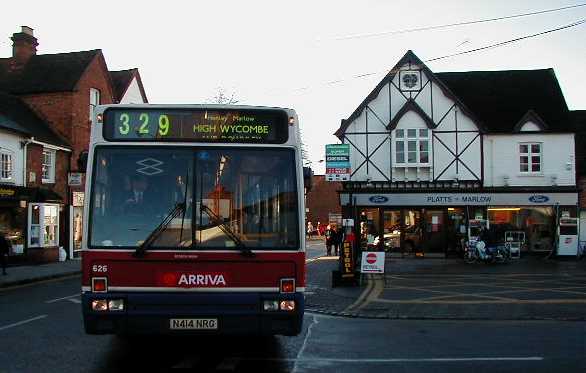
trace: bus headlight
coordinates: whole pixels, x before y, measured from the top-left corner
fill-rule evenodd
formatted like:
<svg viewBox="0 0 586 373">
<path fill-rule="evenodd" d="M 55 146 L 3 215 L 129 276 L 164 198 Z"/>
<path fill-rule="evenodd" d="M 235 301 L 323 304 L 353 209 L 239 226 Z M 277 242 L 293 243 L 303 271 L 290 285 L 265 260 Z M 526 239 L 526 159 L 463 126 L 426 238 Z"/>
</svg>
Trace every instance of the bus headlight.
<svg viewBox="0 0 586 373">
<path fill-rule="evenodd" d="M 285 311 L 294 311 L 295 309 L 295 301 L 293 300 L 285 300 L 280 302 L 280 310 Z"/>
<path fill-rule="evenodd" d="M 92 310 L 97 311 L 107 311 L 108 309 L 108 301 L 104 299 L 95 299 L 97 300 L 92 300 L 91 307 L 92 305 Z"/>
<path fill-rule="evenodd" d="M 275 300 L 265 300 L 263 303 L 263 310 L 266 311 L 278 311 L 279 309 L 279 302 Z"/>
<path fill-rule="evenodd" d="M 113 299 L 108 301 L 108 309 L 111 311 L 123 311 L 124 309 L 124 300 L 122 299 Z"/>
</svg>

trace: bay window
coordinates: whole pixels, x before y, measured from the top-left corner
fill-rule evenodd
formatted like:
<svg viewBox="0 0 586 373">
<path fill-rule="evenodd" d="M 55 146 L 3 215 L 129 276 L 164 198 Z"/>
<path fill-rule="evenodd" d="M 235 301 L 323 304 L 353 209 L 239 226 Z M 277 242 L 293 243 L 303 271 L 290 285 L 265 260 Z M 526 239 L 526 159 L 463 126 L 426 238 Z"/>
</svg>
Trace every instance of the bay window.
<svg viewBox="0 0 586 373">
<path fill-rule="evenodd" d="M 396 129 L 394 132 L 394 145 L 395 149 L 394 154 L 394 160 L 395 166 L 402 167 L 406 167 L 429 166 L 430 162 L 430 129 Z"/>
</svg>

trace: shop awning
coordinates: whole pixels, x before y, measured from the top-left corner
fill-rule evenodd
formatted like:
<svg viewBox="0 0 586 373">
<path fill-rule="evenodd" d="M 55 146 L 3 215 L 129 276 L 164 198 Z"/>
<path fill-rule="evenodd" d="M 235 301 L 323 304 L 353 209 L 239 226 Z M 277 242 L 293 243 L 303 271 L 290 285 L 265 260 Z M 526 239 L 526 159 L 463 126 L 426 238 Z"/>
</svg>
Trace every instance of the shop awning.
<svg viewBox="0 0 586 373">
<path fill-rule="evenodd" d="M 0 201 L 18 201 L 22 200 L 32 202 L 53 202 L 62 203 L 63 199 L 59 194 L 50 189 L 38 187 L 28 187 L 0 184 Z"/>
<path fill-rule="evenodd" d="M 32 188 L 12 185 L 0 184 L 0 201 L 4 201 L 8 200 L 12 201 L 17 200 L 24 200 L 29 201 L 33 199 L 36 194 L 36 188 Z"/>
</svg>

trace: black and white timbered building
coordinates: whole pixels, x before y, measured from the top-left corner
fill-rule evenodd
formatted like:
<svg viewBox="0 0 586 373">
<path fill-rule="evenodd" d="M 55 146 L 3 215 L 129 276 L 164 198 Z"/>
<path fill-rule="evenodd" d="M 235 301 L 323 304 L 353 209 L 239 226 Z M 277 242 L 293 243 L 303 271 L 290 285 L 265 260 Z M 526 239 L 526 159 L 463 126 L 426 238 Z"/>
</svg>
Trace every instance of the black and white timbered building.
<svg viewBox="0 0 586 373">
<path fill-rule="evenodd" d="M 487 220 L 502 232 L 514 231 L 525 236 L 524 250 L 551 251 L 555 237 L 555 221 L 560 216 L 576 216 L 577 194 L 575 171 L 574 137 L 565 100 L 552 69 L 521 71 L 497 71 L 434 73 L 412 52 L 408 51 L 405 55 L 334 133 L 341 142 L 350 145 L 351 179 L 343 184 L 340 200 L 345 218 L 355 218 L 357 230 L 361 221 L 363 231 L 367 229 L 369 245 L 384 245 L 389 249 L 421 248 L 424 252 L 444 255 L 457 251 L 472 219 Z"/>
</svg>

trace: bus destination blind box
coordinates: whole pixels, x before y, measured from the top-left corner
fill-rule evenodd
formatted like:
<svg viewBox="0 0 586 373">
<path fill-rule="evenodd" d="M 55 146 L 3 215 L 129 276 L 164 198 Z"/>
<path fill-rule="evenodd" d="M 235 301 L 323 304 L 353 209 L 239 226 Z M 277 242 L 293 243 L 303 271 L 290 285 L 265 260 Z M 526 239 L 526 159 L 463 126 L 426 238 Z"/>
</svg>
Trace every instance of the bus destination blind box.
<svg viewBox="0 0 586 373">
<path fill-rule="evenodd" d="M 227 110 L 215 109 L 211 110 L 199 109 L 179 109 L 109 108 L 104 112 L 103 137 L 109 141 L 140 141 L 199 142 L 248 143 L 281 144 L 288 140 L 289 118 L 285 111 L 273 109 L 253 109 Z"/>
</svg>

